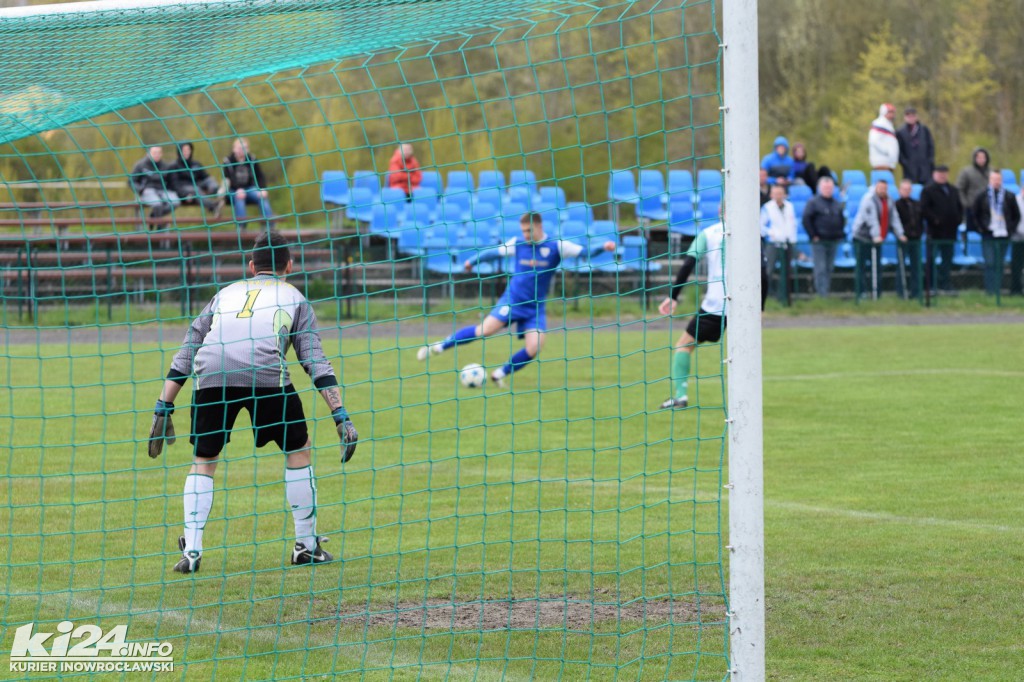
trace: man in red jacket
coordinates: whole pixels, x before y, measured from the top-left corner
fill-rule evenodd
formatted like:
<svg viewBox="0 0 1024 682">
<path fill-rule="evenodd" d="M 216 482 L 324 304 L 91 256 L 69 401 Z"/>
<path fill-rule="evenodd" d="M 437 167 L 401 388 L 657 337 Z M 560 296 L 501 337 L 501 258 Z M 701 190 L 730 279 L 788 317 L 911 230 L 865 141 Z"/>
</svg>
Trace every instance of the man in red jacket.
<svg viewBox="0 0 1024 682">
<path fill-rule="evenodd" d="M 403 190 L 407 196 L 411 196 L 413 190 L 420 185 L 421 179 L 420 165 L 413 152 L 412 144 L 401 144 L 395 151 L 391 158 L 389 166 L 389 187 L 396 188 Z"/>
</svg>

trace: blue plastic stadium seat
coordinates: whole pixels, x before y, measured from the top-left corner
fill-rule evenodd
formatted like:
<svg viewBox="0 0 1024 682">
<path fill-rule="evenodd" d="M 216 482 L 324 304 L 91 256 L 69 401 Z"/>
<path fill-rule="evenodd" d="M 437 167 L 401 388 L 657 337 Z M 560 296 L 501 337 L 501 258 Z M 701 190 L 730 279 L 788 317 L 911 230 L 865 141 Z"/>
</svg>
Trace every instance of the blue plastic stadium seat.
<svg viewBox="0 0 1024 682">
<path fill-rule="evenodd" d="M 451 196 L 457 194 L 461 194 L 470 195 L 474 190 L 474 180 L 471 172 L 463 170 L 453 170 L 448 172 L 447 177 L 447 182 L 445 190 L 445 196 Z"/>
<path fill-rule="evenodd" d="M 634 271 L 644 270 L 648 272 L 654 272 L 659 271 L 664 267 L 662 263 L 647 259 L 647 242 L 644 237 L 636 235 L 630 235 L 622 238 L 622 247 L 623 251 L 622 264 L 624 269 Z"/>
<path fill-rule="evenodd" d="M 474 202 L 471 209 L 470 221 L 474 223 L 485 223 L 496 220 L 500 218 L 500 208 L 492 204 L 479 202 Z"/>
<path fill-rule="evenodd" d="M 504 193 L 505 189 L 505 180 L 503 172 L 499 170 L 485 170 L 478 173 L 478 190 L 491 189 L 496 189 L 500 193 Z"/>
<path fill-rule="evenodd" d="M 564 219 L 571 220 L 580 221 L 589 226 L 594 221 L 593 209 L 587 202 L 569 202 L 564 212 Z"/>
<path fill-rule="evenodd" d="M 541 203 L 537 189 L 537 182 L 535 173 L 531 170 L 524 170 L 510 170 L 508 184 L 508 192 L 509 200 L 525 204 L 529 208 Z"/>
<path fill-rule="evenodd" d="M 1001 171 L 1004 186 L 1009 185 L 1017 185 L 1017 178 L 1015 173 L 1010 169 L 1003 168 Z"/>
<path fill-rule="evenodd" d="M 846 195 L 846 204 L 844 210 L 846 216 L 848 220 L 852 220 L 856 215 L 863 197 L 867 190 L 866 186 L 855 185 L 848 189 Z"/>
<path fill-rule="evenodd" d="M 961 249 L 955 249 L 953 260 L 953 264 L 959 267 L 972 267 L 982 265 L 984 261 L 981 235 L 975 232 L 967 232 L 967 239 L 965 251 L 961 253 L 956 253 Z"/>
<path fill-rule="evenodd" d="M 671 233 L 692 237 L 696 235 L 697 227 L 697 218 L 692 201 L 685 199 L 673 201 L 669 206 L 669 229 Z"/>
<path fill-rule="evenodd" d="M 608 197 L 609 201 L 614 204 L 621 203 L 636 204 L 639 200 L 633 172 L 629 170 L 612 170 L 609 177 Z"/>
<path fill-rule="evenodd" d="M 343 171 L 325 171 L 322 176 L 321 191 L 321 196 L 322 200 L 325 205 L 330 204 L 338 206 L 347 206 L 350 200 L 350 191 L 348 179 L 346 175 Z"/>
<path fill-rule="evenodd" d="M 385 236 L 389 236 L 398 231 L 404 217 L 405 212 L 394 205 L 378 204 L 373 204 L 369 224 L 369 229 L 371 233 Z"/>
<path fill-rule="evenodd" d="M 885 180 L 890 186 L 894 186 L 896 182 L 895 178 L 892 172 L 887 170 L 872 170 L 870 177 L 870 184 L 873 185 L 881 180 Z"/>
<path fill-rule="evenodd" d="M 587 233 L 589 237 L 603 241 L 614 241 L 618 242 L 618 229 L 615 223 L 610 220 L 596 220 L 586 226 Z"/>
<path fill-rule="evenodd" d="M 689 201 L 694 204 L 695 197 L 693 177 L 689 170 L 681 169 L 676 169 L 668 171 L 668 186 L 667 188 L 668 200 L 670 204 L 678 201 Z"/>
<path fill-rule="evenodd" d="M 659 171 L 641 170 L 641 183 L 638 188 L 639 200 L 636 210 L 637 217 L 646 220 L 664 221 L 668 219 L 668 212 L 664 206 L 667 199 L 664 183 L 664 178 Z"/>
<path fill-rule="evenodd" d="M 720 221 L 720 209 L 721 205 L 720 201 L 701 201 L 699 208 L 699 213 L 698 218 L 705 227 Z"/>
<path fill-rule="evenodd" d="M 346 208 L 346 214 L 350 220 L 361 222 L 369 222 L 372 218 L 374 204 L 376 204 L 376 199 L 369 188 L 365 187 L 352 187 L 350 194 L 350 202 Z"/>
<path fill-rule="evenodd" d="M 471 215 L 471 195 L 464 192 L 457 192 L 453 194 L 448 194 L 441 200 L 438 214 L 441 221 L 450 223 L 469 220 Z"/>
<path fill-rule="evenodd" d="M 503 203 L 503 194 L 501 190 L 493 187 L 478 189 L 472 197 L 472 203 L 489 204 L 496 208 L 500 208 Z"/>
<path fill-rule="evenodd" d="M 431 206 L 415 202 L 408 207 L 406 211 L 404 224 L 419 229 L 424 229 L 432 226 L 435 222 L 435 218 L 431 211 Z"/>
<path fill-rule="evenodd" d="M 576 241 L 580 242 L 588 236 L 588 229 L 587 225 L 579 221 L 564 221 L 559 225 L 558 236 L 561 239 Z"/>
<path fill-rule="evenodd" d="M 912 184 L 911 194 L 911 198 L 916 201 L 919 200 L 923 189 L 923 185 L 918 183 Z"/>
<path fill-rule="evenodd" d="M 441 176 L 439 172 L 435 170 L 421 170 L 421 180 L 419 188 L 424 189 L 433 189 L 435 194 L 439 196 L 443 193 L 443 189 L 441 180 Z"/>
<path fill-rule="evenodd" d="M 615 242 L 617 250 L 613 252 L 601 251 L 587 259 L 586 252 L 578 258 L 563 260 L 563 267 L 567 270 L 579 272 L 596 272 L 613 273 L 621 271 L 622 267 L 617 261 L 617 253 L 619 246 L 619 240 L 616 233 L 596 236 L 577 241 L 588 251 L 596 250 L 609 240 Z M 614 230 L 613 221 L 598 221 L 611 224 Z"/>
<path fill-rule="evenodd" d="M 793 185 L 789 187 L 788 196 L 789 200 L 794 203 L 802 201 L 806 202 L 813 196 L 813 192 L 811 188 L 805 185 Z"/>
<path fill-rule="evenodd" d="M 360 189 L 365 189 L 369 191 L 372 199 L 376 200 L 380 193 L 381 189 L 378 175 L 374 171 L 356 170 L 353 176 L 351 185 L 353 190 Z"/>
<path fill-rule="evenodd" d="M 848 169 L 842 171 L 842 179 L 841 184 L 843 188 L 848 188 L 858 186 L 862 186 L 866 187 L 867 183 L 867 179 L 863 170 Z"/>
<path fill-rule="evenodd" d="M 551 234 L 557 233 L 562 217 L 561 213 L 558 209 L 550 208 L 534 212 L 540 213 L 545 230 Z"/>
<path fill-rule="evenodd" d="M 697 191 L 701 201 L 721 201 L 723 180 L 721 172 L 717 170 L 704 169 L 698 171 L 697 184 Z"/>
<path fill-rule="evenodd" d="M 527 205 L 523 203 L 512 201 L 507 201 L 501 208 L 501 212 L 503 219 L 511 220 L 518 222 L 527 211 Z"/>
<path fill-rule="evenodd" d="M 433 188 L 421 186 L 413 190 L 410 206 L 422 205 L 428 208 L 431 217 L 436 217 L 439 207 L 439 197 Z"/>
<path fill-rule="evenodd" d="M 565 191 L 561 187 L 553 186 L 544 186 L 539 188 L 539 195 L 542 209 L 556 208 L 560 210 L 566 208 L 567 203 Z"/>
<path fill-rule="evenodd" d="M 852 269 L 856 267 L 856 260 L 853 253 L 853 244 L 847 241 L 840 244 L 836 251 L 835 267 L 839 269 Z"/>
<path fill-rule="evenodd" d="M 805 201 L 795 201 L 790 203 L 792 203 L 794 210 L 795 217 L 798 222 L 802 219 L 803 215 L 807 202 Z"/>
</svg>

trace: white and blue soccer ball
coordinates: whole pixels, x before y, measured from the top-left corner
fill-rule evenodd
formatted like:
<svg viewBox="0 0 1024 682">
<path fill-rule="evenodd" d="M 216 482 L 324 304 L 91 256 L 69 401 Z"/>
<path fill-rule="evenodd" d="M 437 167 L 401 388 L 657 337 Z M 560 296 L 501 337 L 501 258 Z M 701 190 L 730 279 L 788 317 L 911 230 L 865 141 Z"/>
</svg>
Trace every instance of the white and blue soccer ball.
<svg viewBox="0 0 1024 682">
<path fill-rule="evenodd" d="M 463 385 L 468 388 L 480 388 L 486 383 L 486 373 L 484 369 L 480 364 L 474 363 L 470 363 L 462 368 L 460 372 L 460 380 Z"/>
</svg>

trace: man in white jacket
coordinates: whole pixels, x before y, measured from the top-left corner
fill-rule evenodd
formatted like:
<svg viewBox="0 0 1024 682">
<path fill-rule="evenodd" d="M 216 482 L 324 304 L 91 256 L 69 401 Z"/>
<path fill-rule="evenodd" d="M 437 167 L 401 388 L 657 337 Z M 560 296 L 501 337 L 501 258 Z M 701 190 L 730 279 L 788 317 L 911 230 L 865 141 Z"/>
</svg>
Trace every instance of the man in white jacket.
<svg viewBox="0 0 1024 682">
<path fill-rule="evenodd" d="M 769 201 L 761 207 L 761 235 L 765 242 L 765 251 L 771 288 L 777 290 L 780 300 L 787 301 L 789 273 L 789 265 L 791 261 L 791 247 L 797 242 L 797 223 L 793 204 L 786 199 L 787 193 L 786 188 L 779 184 L 771 185 Z M 784 286 L 774 286 L 776 268 L 780 268 Z"/>
<path fill-rule="evenodd" d="M 869 162 L 872 169 L 894 171 L 899 160 L 899 144 L 893 122 L 895 118 L 895 106 L 890 103 L 883 103 L 879 109 L 879 116 L 872 123 L 868 137 L 869 153 Z"/>
</svg>

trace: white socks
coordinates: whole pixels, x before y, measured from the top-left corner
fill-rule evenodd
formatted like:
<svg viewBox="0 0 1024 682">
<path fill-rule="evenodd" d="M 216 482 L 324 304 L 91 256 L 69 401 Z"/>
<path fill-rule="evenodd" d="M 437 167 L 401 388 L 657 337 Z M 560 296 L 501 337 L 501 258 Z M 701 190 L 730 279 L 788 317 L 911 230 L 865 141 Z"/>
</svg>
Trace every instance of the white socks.
<svg viewBox="0 0 1024 682">
<path fill-rule="evenodd" d="M 185 551 L 202 552 L 202 535 L 212 507 L 213 497 L 213 477 L 201 474 L 189 474 L 185 481 L 183 497 L 184 505 L 184 525 Z"/>
<path fill-rule="evenodd" d="M 312 551 L 316 546 L 316 535 L 315 531 L 316 515 L 316 491 L 312 465 L 296 469 L 286 468 L 285 475 L 287 501 L 291 508 L 294 520 L 297 541 L 302 543 L 306 548 Z"/>
</svg>

